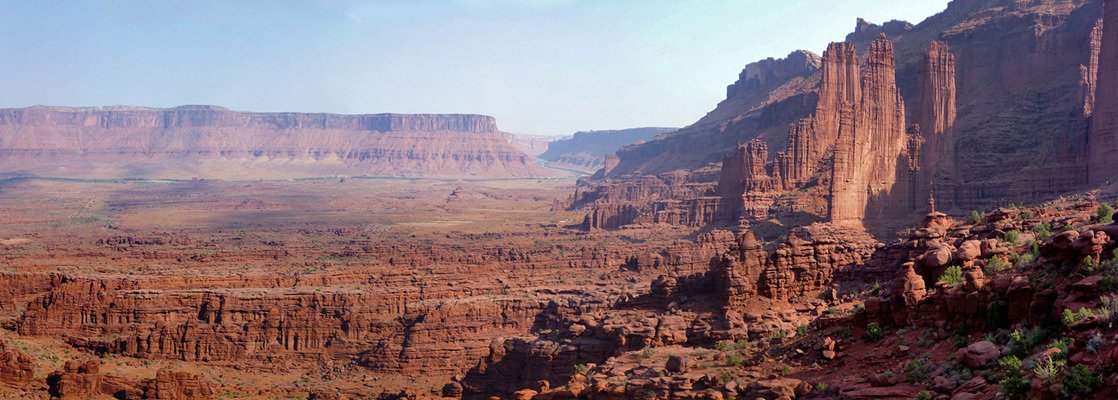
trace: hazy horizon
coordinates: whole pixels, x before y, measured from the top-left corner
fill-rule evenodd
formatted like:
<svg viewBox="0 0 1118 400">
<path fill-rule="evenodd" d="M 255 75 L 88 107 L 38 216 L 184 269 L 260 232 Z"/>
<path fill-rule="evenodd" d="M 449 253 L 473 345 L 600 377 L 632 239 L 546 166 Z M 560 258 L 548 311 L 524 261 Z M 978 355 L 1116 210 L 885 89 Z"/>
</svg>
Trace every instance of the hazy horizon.
<svg viewBox="0 0 1118 400">
<path fill-rule="evenodd" d="M 0 2 L 4 57 L 0 64 L 6 75 L 0 90 L 0 107 L 131 105 L 163 108 L 202 103 L 253 112 L 317 112 L 351 114 L 402 113 L 457 113 L 493 115 L 501 130 L 520 134 L 558 136 L 583 131 L 655 126 L 681 127 L 695 122 L 719 102 L 744 65 L 767 57 L 780 58 L 799 48 L 819 53 L 829 42 L 842 40 L 860 17 L 877 24 L 896 18 L 915 23 L 946 8 L 947 0 L 919 1 L 854 0 L 843 4 L 820 0 L 792 2 L 722 1 L 703 2 L 645 1 L 592 2 L 569 0 L 354 1 L 342 0 L 265 2 L 252 0 L 233 3 L 212 1 L 140 3 L 122 1 Z"/>
</svg>

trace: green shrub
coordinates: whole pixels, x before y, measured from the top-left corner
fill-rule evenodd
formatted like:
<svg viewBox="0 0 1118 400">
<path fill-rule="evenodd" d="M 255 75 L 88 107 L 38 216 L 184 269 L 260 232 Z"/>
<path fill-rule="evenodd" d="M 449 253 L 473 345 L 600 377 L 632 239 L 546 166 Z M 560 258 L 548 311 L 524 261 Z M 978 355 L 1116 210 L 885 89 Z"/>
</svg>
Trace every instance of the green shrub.
<svg viewBox="0 0 1118 400">
<path fill-rule="evenodd" d="M 1016 230 L 1011 230 L 1006 232 L 1003 240 L 1006 244 L 1013 245 L 1017 245 L 1020 233 L 1020 232 Z"/>
<path fill-rule="evenodd" d="M 1110 204 L 1103 203 L 1096 209 L 1097 221 L 1100 223 L 1108 224 L 1114 222 L 1112 217 L 1114 213 L 1114 208 L 1109 205 Z"/>
<path fill-rule="evenodd" d="M 1002 270 L 1010 266 L 1004 260 L 1003 262 L 999 256 L 995 256 L 990 258 L 987 262 L 986 269 L 990 272 L 994 272 Z"/>
<path fill-rule="evenodd" d="M 1031 387 L 1031 383 L 1022 378 L 1019 374 L 1014 376 L 1005 377 L 1001 382 L 1001 392 L 1010 400 L 1015 400 L 1024 399 Z"/>
<path fill-rule="evenodd" d="M 1032 226 L 1031 230 L 1035 235 L 1037 241 L 1042 240 L 1046 238 L 1051 235 L 1051 225 L 1047 223 Z"/>
<path fill-rule="evenodd" d="M 1089 255 L 1083 259 L 1080 267 L 1083 272 L 1088 275 L 1092 275 L 1099 271 L 1102 266 L 1096 261 L 1094 257 Z"/>
<path fill-rule="evenodd" d="M 885 337 L 886 335 L 880 325 L 876 322 L 872 322 L 867 325 L 865 334 L 864 339 L 871 342 L 875 342 Z"/>
<path fill-rule="evenodd" d="M 815 391 L 819 393 L 826 393 L 829 387 L 830 386 L 826 383 L 824 382 L 820 382 L 815 385 Z"/>
<path fill-rule="evenodd" d="M 806 336 L 809 332 L 809 327 L 806 325 L 798 325 L 796 329 L 796 335 L 797 337 L 801 337 Z"/>
<path fill-rule="evenodd" d="M 1070 224 L 1066 224 L 1061 228 L 1061 232 L 1065 232 L 1075 230 L 1074 226 L 1073 226 Z"/>
<path fill-rule="evenodd" d="M 1065 360 L 1068 355 L 1068 347 L 1071 343 L 1071 338 L 1062 338 L 1057 340 L 1056 340 L 1049 344 L 1048 350 L 1056 349 L 1060 350 L 1052 354 L 1053 359 L 1058 360 Z"/>
<path fill-rule="evenodd" d="M 1003 357 L 996 362 L 1000 371 L 1004 374 L 1008 375 L 1013 374 L 1020 375 L 1020 372 L 1022 364 L 1019 358 L 1012 355 Z"/>
<path fill-rule="evenodd" d="M 726 366 L 736 366 L 741 365 L 744 360 L 744 356 L 740 353 L 735 352 L 727 354 L 726 359 Z"/>
<path fill-rule="evenodd" d="M 956 265 L 952 265 L 946 269 L 944 273 L 940 276 L 939 281 L 944 283 L 949 286 L 954 286 L 964 282 L 964 278 L 962 272 L 961 267 Z"/>
<path fill-rule="evenodd" d="M 980 213 L 976 211 L 972 211 L 969 218 L 968 219 L 968 223 L 972 225 L 978 224 L 978 223 L 982 222 L 983 218 L 983 217 Z"/>
<path fill-rule="evenodd" d="M 1094 314 L 1090 309 L 1082 308 L 1082 307 L 1076 312 L 1072 312 L 1071 310 L 1067 309 L 1064 310 L 1061 315 L 1061 320 L 1065 326 L 1070 326 L 1080 321 L 1089 317 L 1093 316 Z"/>
<path fill-rule="evenodd" d="M 1033 370 L 1036 376 L 1049 385 L 1053 384 L 1060 373 L 1064 364 L 1063 361 L 1054 360 L 1051 356 L 1042 359 Z"/>
<path fill-rule="evenodd" d="M 574 366 L 574 373 L 582 375 L 586 373 L 588 369 L 588 366 L 584 364 L 578 364 Z"/>
<path fill-rule="evenodd" d="M 1047 331 L 1039 327 L 1034 327 L 1030 329 L 1020 329 L 1013 331 L 1010 335 L 1009 345 L 1011 354 L 1020 358 L 1026 357 L 1031 354 L 1033 349 L 1037 347 L 1047 339 Z"/>
<path fill-rule="evenodd" d="M 912 381 L 917 383 L 925 381 L 927 378 L 927 374 L 931 371 L 932 367 L 926 364 L 927 358 L 922 358 L 920 359 L 916 359 L 909 361 L 906 365 L 906 371 L 909 377 Z"/>
<path fill-rule="evenodd" d="M 935 396 L 930 392 L 926 390 L 923 390 L 918 393 L 916 397 L 916 400 L 932 400 Z"/>
<path fill-rule="evenodd" d="M 1002 374 L 1001 387 L 1000 391 L 1006 396 L 1006 398 L 1012 400 L 1023 399 L 1030 389 L 1031 384 L 1022 378 L 1021 374 L 1022 364 L 1021 360 L 1017 356 L 1009 355 L 998 360 L 998 368 Z"/>
<path fill-rule="evenodd" d="M 1103 273 L 1103 278 L 1100 282 L 1100 289 L 1103 291 L 1109 292 L 1118 290 L 1118 268 L 1111 268 L 1106 269 Z M 1109 262 L 1115 260 L 1110 260 Z"/>
<path fill-rule="evenodd" d="M 1064 391 L 1073 396 L 1081 396 L 1085 397 L 1101 388 L 1102 384 L 1101 378 L 1083 365 L 1077 365 L 1066 372 L 1063 379 Z"/>
<path fill-rule="evenodd" d="M 641 352 L 639 355 L 639 358 L 649 358 L 653 356 L 655 352 L 655 351 L 652 347 L 648 346 L 646 346 Z"/>
</svg>

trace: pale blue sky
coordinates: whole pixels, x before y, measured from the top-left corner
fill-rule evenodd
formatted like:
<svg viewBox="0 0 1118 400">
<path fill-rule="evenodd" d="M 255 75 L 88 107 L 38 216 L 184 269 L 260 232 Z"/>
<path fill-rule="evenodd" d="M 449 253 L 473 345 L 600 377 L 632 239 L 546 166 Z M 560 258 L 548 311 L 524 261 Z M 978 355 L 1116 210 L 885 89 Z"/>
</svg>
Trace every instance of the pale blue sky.
<svg viewBox="0 0 1118 400">
<path fill-rule="evenodd" d="M 945 8 L 948 0 L 741 0 L 707 1 L 667 0 L 394 0 L 372 1 L 339 0 L 45 1 L 0 0 L 0 107 L 22 107 L 36 104 L 78 106 L 126 104 L 165 107 L 186 104 L 215 104 L 239 110 L 353 113 L 475 113 L 495 116 L 501 130 L 529 134 L 567 134 L 579 130 L 627 128 L 641 126 L 681 126 L 692 123 L 714 107 L 745 64 L 762 58 L 783 56 L 798 48 L 820 53 L 828 42 L 842 40 L 860 16 L 876 23 L 899 18 L 915 23 Z"/>
</svg>

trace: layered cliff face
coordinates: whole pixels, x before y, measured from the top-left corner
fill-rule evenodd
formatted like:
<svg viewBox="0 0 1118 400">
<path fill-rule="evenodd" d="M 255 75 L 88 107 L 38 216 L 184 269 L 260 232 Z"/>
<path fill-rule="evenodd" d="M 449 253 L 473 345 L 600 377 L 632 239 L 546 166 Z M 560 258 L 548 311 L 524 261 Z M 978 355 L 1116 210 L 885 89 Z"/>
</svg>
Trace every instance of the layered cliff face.
<svg viewBox="0 0 1118 400">
<path fill-rule="evenodd" d="M 883 36 L 872 43 L 866 58 L 866 65 L 860 86 L 846 89 L 861 92 L 860 100 L 854 103 L 846 103 L 837 115 L 839 137 L 835 144 L 831 197 L 830 220 L 838 224 L 861 227 L 865 219 L 895 217 L 908 212 L 911 205 L 905 187 L 897 187 L 900 168 L 908 168 L 900 163 L 907 158 L 908 144 L 905 127 L 904 103 L 896 86 L 895 73 L 895 58 L 892 43 Z"/>
<path fill-rule="evenodd" d="M 210 106 L 187 106 L 168 109 L 129 107 L 72 108 L 38 107 L 0 110 L 0 174 L 8 176 L 34 176 L 80 178 L 221 178 L 236 179 L 313 177 L 337 175 L 504 178 L 549 176 L 550 172 L 534 164 L 527 155 L 510 145 L 498 132 L 494 118 L 476 115 L 351 115 L 237 112 Z"/>
<path fill-rule="evenodd" d="M 1118 175 L 1118 157 L 1113 156 L 1118 149 L 1118 5 L 1111 1 L 1105 3 L 1103 20 L 1101 21 L 1102 33 L 1098 34 L 1098 28 L 1093 32 L 1092 39 L 1099 39 L 1098 45 L 1099 51 L 1096 66 L 1097 77 L 1094 83 L 1094 91 L 1091 130 L 1088 140 L 1089 150 L 1089 181 L 1094 184 L 1112 183 Z"/>
<path fill-rule="evenodd" d="M 618 151 L 620 163 L 609 177 L 619 177 L 631 174 L 659 174 L 682 169 L 693 169 L 716 166 L 726 152 L 738 143 L 743 143 L 753 139 L 761 139 L 771 148 L 784 149 L 788 126 L 810 112 L 814 105 L 814 96 L 811 92 L 819 78 L 814 76 L 820 67 L 820 57 L 808 51 L 796 51 L 781 59 L 768 59 L 747 65 L 739 76 L 739 80 L 727 88 L 727 97 L 717 107 L 697 122 L 679 130 L 639 145 L 627 146 Z"/>
<path fill-rule="evenodd" d="M 723 157 L 729 161 L 737 144 L 759 139 L 770 148 L 767 173 L 780 181 L 781 195 L 760 191 L 745 192 L 741 196 L 786 211 L 784 217 L 812 215 L 854 225 L 869 224 L 881 229 L 918 219 L 933 197 L 944 211 L 957 215 L 1010 203 L 1045 201 L 1088 184 L 1088 164 L 1100 167 L 1094 176 L 1109 175 L 1109 145 L 1088 146 L 1088 131 L 1094 143 L 1107 142 L 1108 120 L 1099 107 L 1108 107 L 1107 57 L 1101 2 L 1088 0 L 1025 1 L 957 0 L 942 12 L 916 25 L 895 21 L 878 26 L 862 21 L 844 43 L 832 44 L 813 68 L 799 68 L 802 52 L 780 61 L 767 60 L 747 67 L 716 109 L 691 126 L 640 145 L 629 146 L 618 152 L 619 162 L 602 183 L 591 183 L 584 194 L 637 177 L 675 169 L 690 171 L 689 184 L 707 183 L 713 166 L 708 155 L 712 144 L 704 135 L 721 137 Z M 731 218 L 718 223 L 735 223 L 739 208 L 738 201 L 719 204 Z M 855 49 L 870 49 L 868 56 L 860 60 Z M 888 49 L 878 38 L 883 34 L 892 39 Z M 779 66 L 785 73 L 760 73 Z M 695 198 L 672 198 L 687 205 Z M 831 203 L 821 209 L 813 205 L 822 200 Z"/>
<path fill-rule="evenodd" d="M 604 167 L 604 157 L 612 154 L 624 146 L 651 139 L 665 133 L 673 132 L 677 128 L 660 128 L 650 127 L 618 130 L 613 130 L 577 132 L 569 138 L 557 140 L 548 144 L 547 151 L 541 154 L 540 158 L 547 161 L 552 166 L 592 173 Z"/>
<path fill-rule="evenodd" d="M 922 197 L 933 196 L 938 198 L 943 209 L 950 209 L 954 207 L 954 194 L 958 176 L 958 160 L 956 159 L 954 127 L 956 115 L 956 77 L 954 57 L 946 43 L 934 41 L 929 44 L 928 51 L 920 65 L 914 110 L 915 114 L 911 119 L 919 128 L 922 140 L 917 160 L 919 173 L 915 174 L 913 203 L 918 204 Z"/>
</svg>

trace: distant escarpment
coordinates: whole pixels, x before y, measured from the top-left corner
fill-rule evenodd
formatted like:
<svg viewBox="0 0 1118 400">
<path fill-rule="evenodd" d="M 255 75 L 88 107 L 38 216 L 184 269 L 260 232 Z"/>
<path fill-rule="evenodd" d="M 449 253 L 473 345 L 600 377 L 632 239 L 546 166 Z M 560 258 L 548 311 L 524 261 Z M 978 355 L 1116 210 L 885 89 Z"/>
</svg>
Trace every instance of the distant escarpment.
<svg viewBox="0 0 1118 400">
<path fill-rule="evenodd" d="M 543 153 L 547 151 L 549 144 L 561 138 L 557 136 L 527 135 L 505 132 L 500 133 L 508 142 L 528 155 L 534 157 L 538 157 Z"/>
<path fill-rule="evenodd" d="M 112 107 L 78 108 L 34 106 L 29 108 L 0 110 L 0 176 L 19 177 L 23 176 L 108 179 L 123 178 L 159 178 L 280 179 L 342 175 L 368 176 L 459 178 L 504 178 L 543 177 L 552 175 L 499 135 L 494 117 L 475 115 L 412 115 L 390 114 L 355 115 L 239 112 L 212 106 L 184 106 L 167 109 L 116 106 Z"/>
<path fill-rule="evenodd" d="M 592 173 L 605 166 L 604 156 L 614 153 L 622 147 L 654 138 L 662 134 L 677 130 L 677 128 L 662 128 L 649 127 L 618 130 L 588 131 L 577 132 L 571 137 L 549 143 L 546 151 L 538 156 L 549 162 L 551 166 Z"/>
<path fill-rule="evenodd" d="M 915 221 L 935 202 L 941 210 L 956 215 L 1016 203 L 1042 202 L 1065 193 L 1115 181 L 1118 171 L 1112 152 L 1118 147 L 1118 102 L 1112 102 L 1118 65 L 1117 49 L 1118 11 L 1108 10 L 1104 19 L 1103 0 L 1024 1 L 955 0 L 945 10 L 916 25 L 896 20 L 879 26 L 861 20 L 844 42 L 831 44 L 822 57 L 800 50 L 781 60 L 769 59 L 747 65 L 716 108 L 693 125 L 617 151 L 616 165 L 598 179 L 585 180 L 577 193 L 556 205 L 587 209 L 591 229 L 649 222 L 685 221 L 687 225 L 794 225 L 822 221 L 883 231 Z"/>
</svg>

